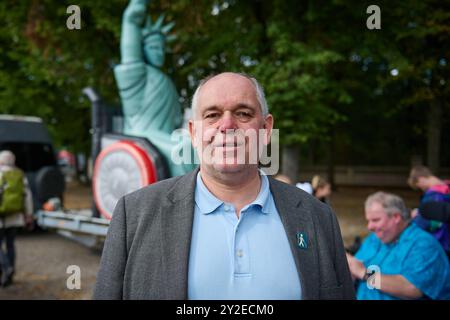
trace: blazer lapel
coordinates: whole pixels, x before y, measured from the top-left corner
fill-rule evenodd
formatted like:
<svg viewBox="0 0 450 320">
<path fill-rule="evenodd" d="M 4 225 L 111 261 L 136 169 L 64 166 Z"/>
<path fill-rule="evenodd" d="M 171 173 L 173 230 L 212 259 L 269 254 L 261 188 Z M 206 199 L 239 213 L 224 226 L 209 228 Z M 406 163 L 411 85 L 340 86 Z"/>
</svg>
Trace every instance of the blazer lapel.
<svg viewBox="0 0 450 320">
<path fill-rule="evenodd" d="M 187 283 L 189 256 L 194 212 L 194 200 L 196 177 L 198 172 L 198 168 L 179 179 L 172 189 L 168 191 L 166 206 L 162 206 L 161 218 L 162 257 L 165 280 L 162 284 L 166 287 L 162 291 L 166 293 L 166 299 L 187 299 Z"/>
<path fill-rule="evenodd" d="M 302 299 L 319 299 L 319 278 L 317 245 L 311 211 L 307 203 L 301 201 L 296 197 L 292 197 L 286 186 L 269 177 L 271 191 L 274 198 L 275 204 L 286 232 L 294 258 L 301 283 L 302 291 Z M 298 236 L 301 236 L 305 241 L 302 246 L 299 245 Z"/>
</svg>

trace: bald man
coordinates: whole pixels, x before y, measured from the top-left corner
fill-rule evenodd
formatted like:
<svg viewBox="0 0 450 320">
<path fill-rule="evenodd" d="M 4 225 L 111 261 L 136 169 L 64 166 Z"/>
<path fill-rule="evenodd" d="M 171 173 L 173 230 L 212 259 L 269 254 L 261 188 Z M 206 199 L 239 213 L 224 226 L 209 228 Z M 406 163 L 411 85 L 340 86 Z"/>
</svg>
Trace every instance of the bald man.
<svg viewBox="0 0 450 320">
<path fill-rule="evenodd" d="M 262 88 L 254 78 L 238 73 L 224 73 L 202 80 L 192 99 L 192 118 L 188 124 L 191 140 L 200 160 L 199 168 L 188 174 L 159 182 L 125 196 L 117 204 L 106 239 L 94 293 L 94 299 L 277 299 L 289 300 L 312 299 L 354 299 L 354 291 L 337 220 L 330 208 L 302 190 L 266 176 L 258 167 L 261 147 L 270 143 L 274 120 L 268 109 Z"/>
</svg>

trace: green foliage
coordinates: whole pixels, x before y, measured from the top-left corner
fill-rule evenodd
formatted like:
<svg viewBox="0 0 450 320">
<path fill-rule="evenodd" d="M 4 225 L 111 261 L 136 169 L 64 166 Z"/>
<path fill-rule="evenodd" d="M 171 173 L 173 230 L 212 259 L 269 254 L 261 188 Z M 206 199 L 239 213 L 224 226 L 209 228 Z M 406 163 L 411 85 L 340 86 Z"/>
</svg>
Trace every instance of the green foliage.
<svg viewBox="0 0 450 320">
<path fill-rule="evenodd" d="M 167 20 L 177 22 L 174 29 L 178 38 L 171 46 L 165 68 L 175 82 L 185 106 L 189 106 L 190 98 L 199 80 L 210 74 L 225 71 L 239 71 L 254 75 L 263 85 L 277 128 L 281 129 L 281 141 L 286 144 L 305 143 L 314 146 L 328 143 L 331 132 L 337 132 L 337 145 L 344 161 L 357 157 L 369 162 L 373 159 L 381 159 L 390 146 L 384 142 L 394 135 L 400 144 L 409 143 L 413 149 L 405 147 L 396 155 L 407 163 L 409 154 L 422 151 L 414 148 L 423 141 L 426 124 L 423 118 L 431 104 L 438 102 L 444 106 L 444 123 L 448 122 L 450 18 L 449 1 L 428 0 L 398 1 L 380 1 L 382 30 L 367 30 L 366 25 L 368 1 L 362 1 L 233 0 L 159 0 L 151 2 L 150 11 L 153 17 L 165 12 Z M 40 0 L 2 0 L 0 4 L 0 113 L 24 114 L 42 116 L 48 124 L 58 146 L 68 146 L 72 151 L 89 153 L 90 104 L 81 94 L 82 87 L 93 86 L 111 103 L 120 104 L 112 69 L 120 61 L 119 48 L 121 17 L 128 0 L 97 1 L 77 0 L 82 12 L 82 29 L 70 31 L 66 27 L 68 1 Z M 366 142 L 384 140 L 375 147 Z M 383 133 L 383 124 L 392 131 Z M 393 76 L 393 68 L 399 73 Z"/>
<path fill-rule="evenodd" d="M 111 70 L 111 64 L 119 62 L 118 39 L 120 32 L 120 18 L 127 1 L 104 2 L 80 1 L 76 2 L 82 9 L 82 30 L 68 30 L 66 26 L 67 13 L 66 8 L 72 3 L 68 1 L 34 0 L 17 1 L 8 0 L 0 2 L 0 19 L 3 23 L 0 38 L 1 47 L 0 56 L 0 113 L 34 115 L 42 117 L 48 125 L 56 144 L 60 146 L 68 146 L 72 151 L 89 153 L 90 140 L 90 105 L 81 92 L 83 88 L 89 85 L 98 89 L 107 100 L 118 102 L 114 79 Z"/>
</svg>

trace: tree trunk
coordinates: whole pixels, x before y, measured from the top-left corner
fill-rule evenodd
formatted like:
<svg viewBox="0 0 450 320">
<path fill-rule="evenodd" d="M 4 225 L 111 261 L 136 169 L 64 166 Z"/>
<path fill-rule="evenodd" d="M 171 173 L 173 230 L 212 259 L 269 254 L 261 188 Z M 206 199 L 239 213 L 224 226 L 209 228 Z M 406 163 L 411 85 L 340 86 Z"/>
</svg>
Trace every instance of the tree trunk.
<svg viewBox="0 0 450 320">
<path fill-rule="evenodd" d="M 283 147 L 282 167 L 282 171 L 284 175 L 288 176 L 295 185 L 299 180 L 299 145 L 288 145 Z"/>
<path fill-rule="evenodd" d="M 428 116 L 427 141 L 427 164 L 433 173 L 438 174 L 439 169 L 440 165 L 440 143 L 441 139 L 442 119 L 442 107 L 439 101 L 431 104 L 430 109 Z"/>
</svg>

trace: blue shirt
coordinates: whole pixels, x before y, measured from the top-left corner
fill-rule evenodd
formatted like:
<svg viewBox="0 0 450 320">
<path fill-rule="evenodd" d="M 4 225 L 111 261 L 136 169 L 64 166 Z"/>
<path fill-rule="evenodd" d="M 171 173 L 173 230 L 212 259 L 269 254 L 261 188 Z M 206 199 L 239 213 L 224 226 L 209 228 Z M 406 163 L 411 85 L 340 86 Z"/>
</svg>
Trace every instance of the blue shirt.
<svg viewBox="0 0 450 320">
<path fill-rule="evenodd" d="M 195 206 L 188 276 L 188 299 L 254 299 L 258 300 L 273 299 L 301 299 L 301 289 L 299 277 L 289 243 L 283 226 L 270 191 L 268 178 L 262 173 L 260 191 L 256 199 L 242 209 L 238 220 L 233 204 L 225 203 L 214 196 L 204 184 L 199 173 L 197 179 L 195 194 Z"/>
<path fill-rule="evenodd" d="M 366 268 L 372 265 L 378 266 L 381 274 L 390 275 L 402 275 L 428 298 L 435 299 L 450 299 L 450 269 L 448 260 L 446 255 L 438 241 L 429 234 L 412 223 L 402 232 L 398 240 L 395 242 L 387 244 L 382 243 L 373 233 L 368 236 L 355 256 L 359 260 L 363 262 Z M 364 300 L 392 300 L 400 298 L 392 296 L 377 289 L 368 289 L 366 282 L 359 282 L 357 289 L 357 299 Z"/>
</svg>

